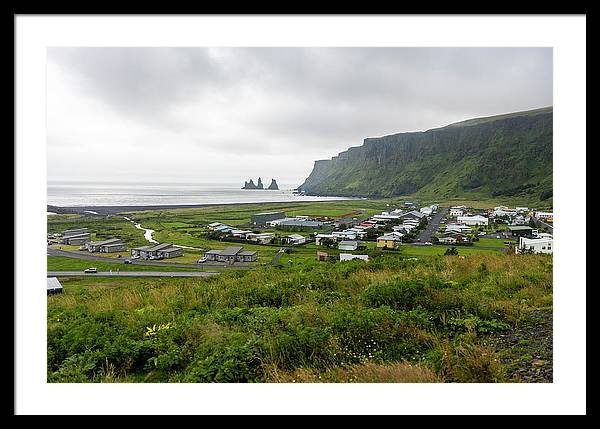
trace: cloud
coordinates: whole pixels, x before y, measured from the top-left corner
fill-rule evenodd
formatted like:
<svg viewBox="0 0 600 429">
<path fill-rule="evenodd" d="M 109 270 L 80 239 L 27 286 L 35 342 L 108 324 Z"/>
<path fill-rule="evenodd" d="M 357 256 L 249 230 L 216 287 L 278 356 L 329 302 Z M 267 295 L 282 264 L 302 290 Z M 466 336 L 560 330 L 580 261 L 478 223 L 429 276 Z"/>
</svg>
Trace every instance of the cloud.
<svg viewBox="0 0 600 429">
<path fill-rule="evenodd" d="M 363 138 L 408 131 L 421 131 L 470 118 L 552 105 L 552 48 L 48 48 L 48 141 L 49 177 L 71 177 L 75 180 L 86 174 L 98 178 L 107 175 L 139 175 L 153 168 L 155 180 L 174 175 L 197 181 L 251 177 L 254 170 L 266 177 L 285 177 L 300 183 L 310 172 L 313 160 L 330 157 L 351 146 L 361 145 Z M 67 165 L 89 165 L 87 169 L 69 169 Z"/>
</svg>

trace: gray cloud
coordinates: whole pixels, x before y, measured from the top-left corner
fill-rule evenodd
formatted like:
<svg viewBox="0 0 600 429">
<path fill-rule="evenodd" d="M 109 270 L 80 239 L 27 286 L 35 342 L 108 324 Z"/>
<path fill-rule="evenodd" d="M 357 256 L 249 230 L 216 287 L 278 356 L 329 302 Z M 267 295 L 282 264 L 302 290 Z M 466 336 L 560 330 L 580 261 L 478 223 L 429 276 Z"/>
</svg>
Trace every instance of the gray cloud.
<svg viewBox="0 0 600 429">
<path fill-rule="evenodd" d="M 185 154 L 185 174 L 199 179 L 231 176 L 237 167 L 249 172 L 246 159 L 252 158 L 257 170 L 268 170 L 273 177 L 285 175 L 291 180 L 300 181 L 309 173 L 314 159 L 327 158 L 351 146 L 359 145 L 364 138 L 406 131 L 419 131 L 470 118 L 552 105 L 552 49 L 548 48 L 48 48 L 48 135 L 49 175 L 64 177 L 63 161 L 80 162 L 83 151 L 69 151 L 64 148 L 78 144 L 84 146 L 102 144 L 104 152 L 97 154 L 93 171 L 103 171 L 102 164 L 114 159 L 101 153 L 145 150 L 144 165 L 118 160 L 122 171 L 137 171 L 169 161 L 168 169 L 178 170 L 176 154 Z M 202 167 L 192 175 L 188 168 L 195 163 Z M 267 165 L 274 156 L 280 161 L 275 165 Z M 284 167 L 286 155 L 292 162 Z"/>
</svg>

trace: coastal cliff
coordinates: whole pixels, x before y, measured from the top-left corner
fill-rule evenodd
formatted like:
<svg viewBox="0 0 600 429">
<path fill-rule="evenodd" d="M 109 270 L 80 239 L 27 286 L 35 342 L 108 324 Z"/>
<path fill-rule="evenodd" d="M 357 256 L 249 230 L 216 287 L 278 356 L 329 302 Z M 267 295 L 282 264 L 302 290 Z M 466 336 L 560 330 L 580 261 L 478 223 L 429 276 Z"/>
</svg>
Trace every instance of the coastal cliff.
<svg viewBox="0 0 600 429">
<path fill-rule="evenodd" d="M 543 201 L 552 197 L 553 114 L 552 107 L 469 120 L 422 132 L 410 132 L 365 139 L 362 146 L 352 147 L 328 160 L 316 160 L 313 170 L 298 190 L 310 195 L 386 197 L 418 194 L 424 197 L 472 197 L 525 196 Z"/>
</svg>

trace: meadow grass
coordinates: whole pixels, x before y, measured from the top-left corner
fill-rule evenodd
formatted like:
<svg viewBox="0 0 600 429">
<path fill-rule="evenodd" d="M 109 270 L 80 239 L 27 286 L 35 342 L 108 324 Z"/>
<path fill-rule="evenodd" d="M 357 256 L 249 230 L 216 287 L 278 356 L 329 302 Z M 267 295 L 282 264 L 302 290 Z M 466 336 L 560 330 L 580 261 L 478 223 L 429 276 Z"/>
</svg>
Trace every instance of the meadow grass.
<svg viewBox="0 0 600 429">
<path fill-rule="evenodd" d="M 209 278 L 178 278 L 126 279 L 72 278 L 63 280 L 64 294 L 48 297 L 48 382 L 493 382 L 507 381 L 496 354 L 479 341 L 482 335 L 526 324 L 530 309 L 552 307 L 552 257 L 548 255 L 510 255 L 424 256 L 417 261 L 405 260 L 390 252 L 369 261 L 327 262 L 306 261 L 288 268 L 264 267 L 246 271 L 228 271 Z"/>
</svg>

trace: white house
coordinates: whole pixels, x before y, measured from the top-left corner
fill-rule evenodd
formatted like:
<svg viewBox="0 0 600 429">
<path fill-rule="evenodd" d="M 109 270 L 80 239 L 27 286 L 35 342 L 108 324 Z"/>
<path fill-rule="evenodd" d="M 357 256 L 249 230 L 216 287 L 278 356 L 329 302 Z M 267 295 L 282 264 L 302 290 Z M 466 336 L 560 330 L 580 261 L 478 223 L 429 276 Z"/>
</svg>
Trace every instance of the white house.
<svg viewBox="0 0 600 429">
<path fill-rule="evenodd" d="M 540 238 L 535 238 L 531 239 L 524 237 L 519 237 L 519 243 L 516 252 L 522 253 L 527 250 L 531 250 L 535 253 L 542 253 L 553 254 L 553 239 L 548 237 Z"/>
<path fill-rule="evenodd" d="M 252 231 L 250 230 L 243 230 L 235 229 L 231 231 L 230 232 L 233 237 L 244 238 L 245 238 L 247 234 L 252 233 Z"/>
<path fill-rule="evenodd" d="M 440 242 L 438 243 L 456 243 L 456 238 L 452 237 L 440 237 L 438 241 Z"/>
<path fill-rule="evenodd" d="M 466 211 L 466 207 L 464 206 L 453 206 L 455 207 L 451 207 L 449 213 L 450 216 L 455 217 L 464 215 Z"/>
<path fill-rule="evenodd" d="M 468 226 L 460 224 L 448 224 L 446 227 L 444 234 L 453 233 L 467 234 L 472 232 L 472 229 Z"/>
<path fill-rule="evenodd" d="M 422 207 L 420 210 L 420 212 L 428 216 L 432 214 L 433 211 L 431 207 Z"/>
<path fill-rule="evenodd" d="M 551 212 L 536 212 L 535 215 L 536 218 L 548 221 L 552 221 L 553 219 L 553 213 Z"/>
<path fill-rule="evenodd" d="M 316 234 L 315 237 L 315 244 L 318 246 L 320 246 L 323 239 L 329 239 L 336 240 L 336 237 L 334 236 L 335 235 L 322 233 L 323 234 Z"/>
<path fill-rule="evenodd" d="M 356 233 L 345 230 L 346 231 L 334 231 L 330 234 L 332 235 L 337 239 L 347 239 L 352 240 L 356 239 Z"/>
<path fill-rule="evenodd" d="M 303 236 L 299 234 L 292 234 L 288 236 L 287 235 L 287 239 L 290 244 L 299 245 L 297 244 L 302 244 L 306 243 L 306 238 Z"/>
<path fill-rule="evenodd" d="M 258 234 L 254 233 L 249 233 L 247 234 L 246 235 L 246 239 L 252 241 L 258 242 L 262 244 L 269 244 L 274 237 L 274 233 L 262 233 Z"/>
<path fill-rule="evenodd" d="M 457 221 L 466 225 L 474 226 L 481 225 L 488 225 L 489 220 L 486 217 L 478 215 L 474 215 L 476 216 L 459 216 L 457 217 Z"/>
<path fill-rule="evenodd" d="M 368 255 L 358 255 L 352 254 L 340 253 L 340 261 L 345 261 L 355 259 L 359 259 L 363 260 L 368 261 L 369 259 Z"/>
<path fill-rule="evenodd" d="M 348 250 L 352 251 L 356 250 L 358 246 L 358 242 L 356 241 L 341 241 L 338 246 L 338 249 L 343 250 Z"/>
</svg>

